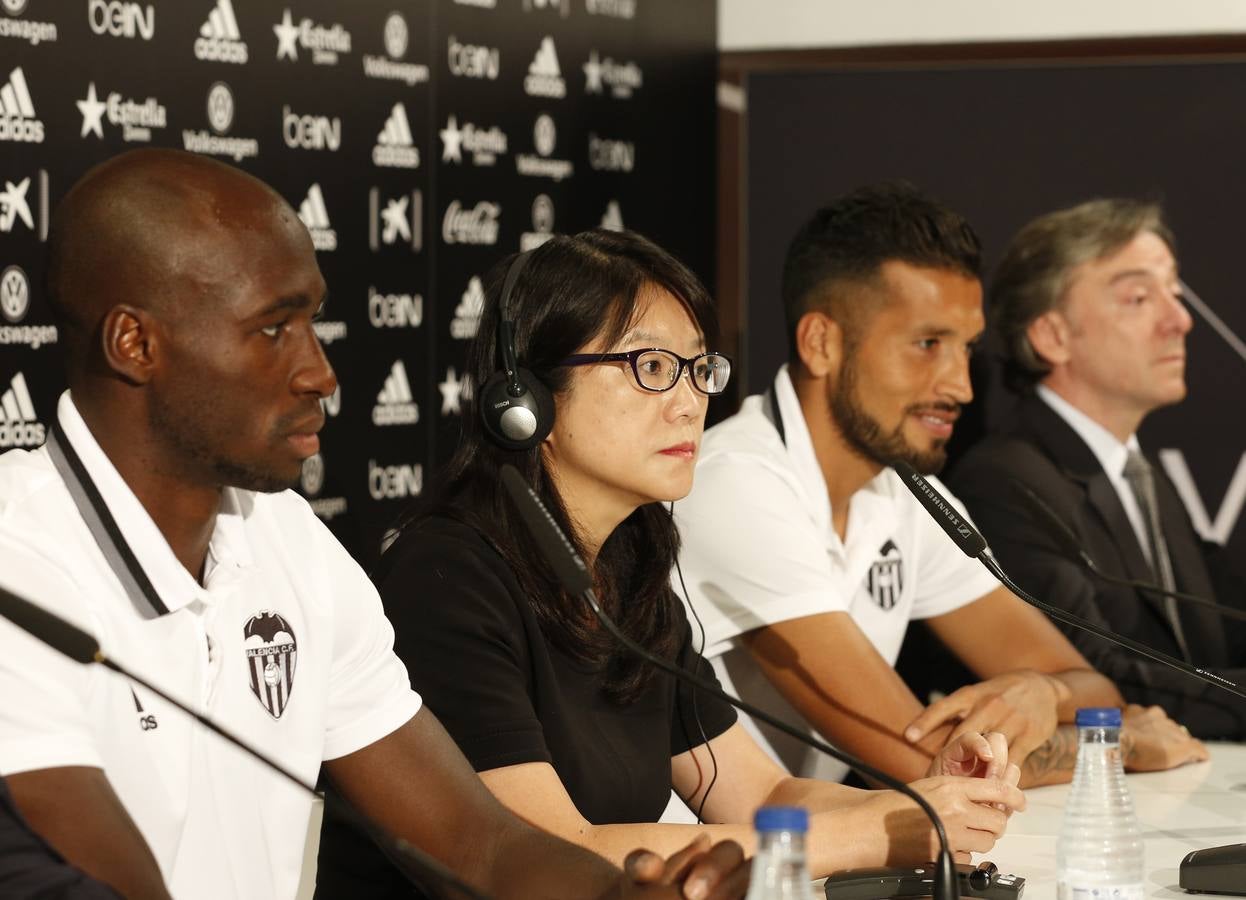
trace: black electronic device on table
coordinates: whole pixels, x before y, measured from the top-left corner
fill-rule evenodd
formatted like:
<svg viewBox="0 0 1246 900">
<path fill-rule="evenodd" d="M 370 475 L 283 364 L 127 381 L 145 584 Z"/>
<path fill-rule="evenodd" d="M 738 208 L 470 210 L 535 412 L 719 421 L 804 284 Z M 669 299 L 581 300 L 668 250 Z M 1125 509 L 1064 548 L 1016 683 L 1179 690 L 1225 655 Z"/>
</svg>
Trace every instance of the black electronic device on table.
<svg viewBox="0 0 1246 900">
<path fill-rule="evenodd" d="M 898 866 L 849 869 L 830 876 L 825 881 L 825 895 L 828 900 L 871 900 L 875 898 L 929 897 L 933 892 L 935 866 L 931 863 L 923 866 Z M 956 868 L 961 896 L 987 898 L 991 900 L 1019 900 L 1024 891 L 1025 879 L 1019 876 L 1001 873 L 993 862 L 985 861 L 978 865 L 958 864 Z"/>
<path fill-rule="evenodd" d="M 1189 892 L 1246 895 L 1246 844 L 1239 843 L 1192 851 L 1181 861 L 1179 873 L 1179 886 Z"/>
</svg>

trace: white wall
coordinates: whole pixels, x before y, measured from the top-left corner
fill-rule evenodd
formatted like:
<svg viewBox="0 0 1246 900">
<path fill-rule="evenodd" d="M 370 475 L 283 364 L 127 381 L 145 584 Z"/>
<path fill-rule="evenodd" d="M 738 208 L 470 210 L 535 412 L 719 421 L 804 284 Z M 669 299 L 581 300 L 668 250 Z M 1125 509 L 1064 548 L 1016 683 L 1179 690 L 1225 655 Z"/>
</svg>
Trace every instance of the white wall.
<svg viewBox="0 0 1246 900">
<path fill-rule="evenodd" d="M 1246 0 L 719 0 L 719 49 L 732 50 L 1049 39 L 1246 32 Z"/>
</svg>

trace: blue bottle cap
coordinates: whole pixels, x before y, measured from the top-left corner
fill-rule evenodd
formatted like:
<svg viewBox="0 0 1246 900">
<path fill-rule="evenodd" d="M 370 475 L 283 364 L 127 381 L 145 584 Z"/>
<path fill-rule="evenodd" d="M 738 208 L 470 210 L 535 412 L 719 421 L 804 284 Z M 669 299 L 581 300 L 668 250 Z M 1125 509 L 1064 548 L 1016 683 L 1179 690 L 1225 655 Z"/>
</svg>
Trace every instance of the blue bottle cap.
<svg viewBox="0 0 1246 900">
<path fill-rule="evenodd" d="M 1076 711 L 1076 727 L 1110 727 L 1119 728 L 1122 724 L 1122 716 L 1120 708 L 1081 708 Z"/>
<path fill-rule="evenodd" d="M 808 832 L 808 813 L 804 807 L 791 807 L 773 806 L 759 808 L 754 815 L 754 827 L 758 832 L 773 831 L 789 831 Z"/>
</svg>

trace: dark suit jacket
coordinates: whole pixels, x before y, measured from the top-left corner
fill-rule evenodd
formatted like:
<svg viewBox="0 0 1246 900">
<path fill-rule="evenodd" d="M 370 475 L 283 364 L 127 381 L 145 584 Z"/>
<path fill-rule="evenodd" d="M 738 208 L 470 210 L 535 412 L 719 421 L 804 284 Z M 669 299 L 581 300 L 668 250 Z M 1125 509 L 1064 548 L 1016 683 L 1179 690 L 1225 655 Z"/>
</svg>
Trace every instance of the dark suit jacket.
<svg viewBox="0 0 1246 900">
<path fill-rule="evenodd" d="M 1064 608 L 1107 629 L 1179 658 L 1182 654 L 1158 596 L 1100 581 L 1061 551 L 1045 523 L 1037 522 L 1010 481 L 1022 481 L 1044 500 L 1077 535 L 1084 549 L 1106 574 L 1154 583 L 1154 577 L 1116 492 L 1090 448 L 1064 420 L 1041 399 L 1031 395 L 1019 405 L 1015 426 L 974 446 L 955 467 L 948 484 L 966 506 L 999 561 L 1019 585 L 1046 602 Z M 1246 735 L 1246 702 L 1160 663 L 1152 661 L 1088 633 L 1057 623 L 1094 667 L 1114 681 L 1129 702 L 1159 705 L 1199 737 L 1241 739 Z M 1238 605 L 1243 597 L 1242 583 L 1227 566 L 1221 547 L 1198 539 L 1176 491 L 1158 463 L 1152 459 L 1161 518 L 1178 589 Z M 1241 685 L 1246 679 L 1246 624 L 1178 601 L 1182 625 L 1194 664 L 1221 673 Z"/>
</svg>

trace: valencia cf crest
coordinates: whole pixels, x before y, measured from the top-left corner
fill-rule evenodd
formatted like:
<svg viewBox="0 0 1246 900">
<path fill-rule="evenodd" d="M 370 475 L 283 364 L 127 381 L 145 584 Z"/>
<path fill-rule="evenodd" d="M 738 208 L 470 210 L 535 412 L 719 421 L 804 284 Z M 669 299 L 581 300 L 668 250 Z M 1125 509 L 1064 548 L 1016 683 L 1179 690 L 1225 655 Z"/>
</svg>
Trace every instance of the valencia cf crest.
<svg viewBox="0 0 1246 900">
<path fill-rule="evenodd" d="M 272 611 L 264 610 L 249 619 L 244 626 L 244 647 L 251 689 L 268 713 L 275 719 L 279 719 L 288 705 L 293 688 L 297 651 L 297 642 L 292 628 L 283 617 Z"/>
<path fill-rule="evenodd" d="M 899 548 L 889 539 L 880 549 L 880 559 L 873 563 L 868 573 L 866 585 L 874 602 L 883 610 L 889 610 L 895 607 L 901 597 L 903 586 L 903 566 Z"/>
</svg>

